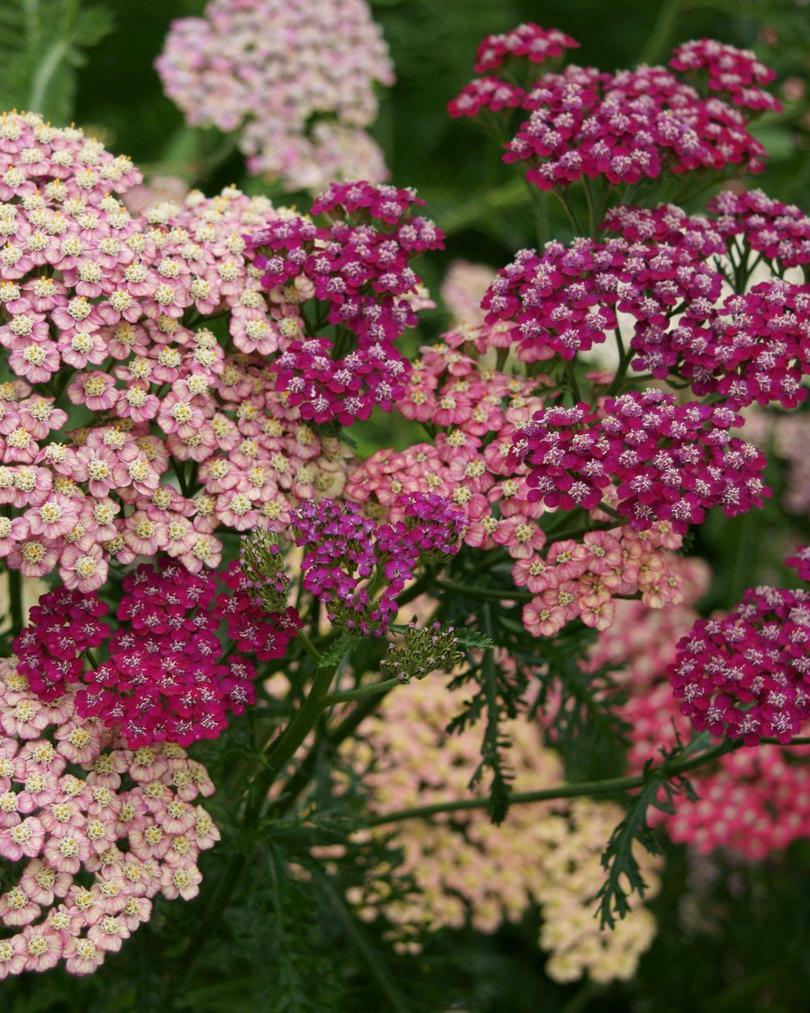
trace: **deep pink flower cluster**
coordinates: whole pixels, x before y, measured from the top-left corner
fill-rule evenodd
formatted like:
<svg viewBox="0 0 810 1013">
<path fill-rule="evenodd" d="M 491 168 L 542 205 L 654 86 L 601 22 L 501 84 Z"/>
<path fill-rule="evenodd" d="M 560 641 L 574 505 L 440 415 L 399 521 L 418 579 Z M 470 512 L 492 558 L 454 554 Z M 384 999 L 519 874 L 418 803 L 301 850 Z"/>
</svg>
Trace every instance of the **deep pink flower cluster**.
<svg viewBox="0 0 810 1013">
<path fill-rule="evenodd" d="M 215 738 L 225 729 L 228 712 L 240 714 L 256 699 L 253 683 L 257 673 L 250 656 L 265 661 L 283 656 L 301 621 L 293 608 L 281 614 L 266 613 L 250 595 L 236 563 L 223 575 L 230 592 L 220 592 L 214 574 L 194 575 L 175 562 L 162 560 L 155 567 L 143 564 L 125 578 L 113 628 L 103 621 L 108 606 L 95 594 L 84 594 L 61 587 L 43 595 L 30 614 L 29 624 L 17 637 L 14 645 L 19 658 L 19 671 L 26 676 L 33 690 L 44 700 L 58 699 L 73 683 L 85 683 L 76 696 L 76 708 L 81 717 L 97 717 L 107 726 L 117 730 L 130 749 L 165 741 L 187 746 L 201 738 Z M 237 651 L 225 651 L 217 635 L 223 618 Z M 103 645 L 107 659 L 99 660 L 95 652 Z"/>
<path fill-rule="evenodd" d="M 540 64 L 559 59 L 568 48 L 578 48 L 579 42 L 557 29 L 545 29 L 535 23 L 525 23 L 507 33 L 487 36 L 479 45 L 474 68 L 477 74 L 489 75 L 506 63 L 513 61 L 527 61 L 532 64 Z M 476 117 L 484 108 L 496 113 L 508 109 L 525 108 L 528 92 L 514 81 L 495 76 L 482 76 L 474 79 L 463 88 L 457 97 L 448 103 L 448 112 L 453 117 Z"/>
<path fill-rule="evenodd" d="M 709 204 L 709 210 L 715 217 L 714 226 L 728 242 L 738 238 L 748 247 L 768 260 L 776 262 L 782 269 L 810 264 L 810 217 L 795 205 L 788 205 L 769 197 L 762 190 L 751 190 L 740 193 L 725 191 L 716 196 Z"/>
<path fill-rule="evenodd" d="M 659 177 L 663 172 L 681 173 L 697 170 L 721 171 L 732 168 L 754 173 L 762 170 L 766 149 L 749 131 L 746 115 L 733 105 L 716 97 L 702 98 L 697 91 L 661 67 L 643 67 L 611 74 L 571 65 L 561 73 L 542 76 L 523 104 L 532 112 L 506 147 L 505 162 L 529 162 L 526 178 L 543 190 L 567 186 L 578 180 L 603 178 L 612 185 L 635 184 Z"/>
<path fill-rule="evenodd" d="M 492 75 L 472 82 L 448 105 L 451 116 L 476 116 L 483 108 L 495 112 L 520 107 L 530 113 L 506 148 L 504 162 L 529 162 L 526 178 L 545 191 L 584 179 L 603 179 L 614 185 L 634 185 L 659 177 L 663 172 L 682 173 L 695 170 L 723 171 L 734 167 L 751 172 L 762 171 L 765 149 L 747 128 L 750 113 L 780 107 L 775 98 L 757 86 L 770 81 L 775 75 L 746 52 L 706 40 L 681 45 L 670 64 L 677 71 L 708 70 L 708 91 L 721 91 L 724 97 L 705 96 L 663 67 L 646 67 L 606 74 L 594 68 L 568 65 L 559 73 L 544 73 L 527 92 Z M 578 44 L 567 36 L 531 25 L 484 40 L 479 50 L 476 71 L 484 74 L 496 70 L 510 54 L 539 63 Z"/>
<path fill-rule="evenodd" d="M 698 798 L 692 799 L 683 794 L 675 796 L 673 812 L 651 811 L 651 822 L 662 824 L 673 841 L 686 844 L 703 854 L 721 847 L 756 862 L 773 850 L 786 848 L 793 840 L 810 835 L 810 769 L 806 762 L 810 748 L 792 745 L 788 751 L 769 746 L 758 749 L 743 749 L 720 757 L 716 764 L 690 773 L 689 778 Z M 641 772 L 649 760 L 660 761 L 660 748 L 671 749 L 690 739 L 690 720 L 680 713 L 669 683 L 663 675 L 675 657 L 677 643 L 698 618 L 693 603 L 708 589 L 709 570 L 700 560 L 678 558 L 677 563 L 683 578 L 685 603 L 653 612 L 641 601 L 618 602 L 616 621 L 595 643 L 590 656 L 594 667 L 609 665 L 629 698 L 619 709 L 632 743 L 628 756 L 630 771 Z"/>
<path fill-rule="evenodd" d="M 546 29 L 535 23 L 523 23 L 506 33 L 489 35 L 479 44 L 474 67 L 476 73 L 486 73 L 497 69 L 510 59 L 525 60 L 538 64 L 558 58 L 563 55 L 566 49 L 579 48 L 579 42 L 557 29 Z"/>
<path fill-rule="evenodd" d="M 759 86 L 771 83 L 776 78 L 776 72 L 759 61 L 753 51 L 741 50 L 713 39 L 704 38 L 687 42 L 676 48 L 668 64 L 679 72 L 705 71 L 707 75 L 707 86 L 709 90 L 727 95 L 735 106 L 756 110 L 779 110 L 781 106 L 777 99 Z"/>
<path fill-rule="evenodd" d="M 356 630 L 366 635 L 383 636 L 398 610 L 396 597 L 414 576 L 417 566 L 433 558 L 446 558 L 457 553 L 464 528 L 464 517 L 447 499 L 431 494 L 411 493 L 399 497 L 396 504 L 398 517 L 380 525 L 363 514 L 355 504 L 328 500 L 301 505 L 294 521 L 296 544 L 304 548 L 302 567 L 304 588 L 325 601 L 330 619 L 349 630 Z"/>
<path fill-rule="evenodd" d="M 487 76 L 474 79 L 463 87 L 459 95 L 448 103 L 448 113 L 454 118 L 478 116 L 484 109 L 497 113 L 507 109 L 522 108 L 527 92 L 517 84 L 494 77 Z"/>
<path fill-rule="evenodd" d="M 398 517 L 397 501 L 403 492 L 432 492 L 450 499 L 466 518 L 465 544 L 487 550 L 502 546 L 511 558 L 514 584 L 533 595 L 522 611 L 525 627 L 535 636 L 552 636 L 574 618 L 600 630 L 611 625 L 615 598 L 638 594 L 653 608 L 679 599 L 680 587 L 669 566 L 670 550 L 680 547 L 681 539 L 668 522 L 655 522 L 650 529 L 639 533 L 626 526 L 590 532 L 581 540 L 547 537 L 539 523 L 544 504 L 529 497 L 528 465 L 516 460 L 510 450 L 525 426 L 544 404 L 534 393 L 538 381 L 509 375 L 484 367 L 474 353 L 480 335 L 489 331 L 485 328 L 446 333 L 444 343 L 424 348 L 413 366 L 409 390 L 398 406 L 404 416 L 421 422 L 435 432 L 431 442 L 416 444 L 399 453 L 386 448 L 352 469 L 346 494 L 362 503 L 369 502 L 389 516 Z M 589 513 L 594 524 L 604 525 L 610 518 L 597 507 Z M 611 487 L 604 492 L 609 506 L 615 506 L 616 493 Z"/>
<path fill-rule="evenodd" d="M 726 251 L 723 234 L 714 218 L 695 215 L 690 215 L 677 205 L 663 204 L 650 208 L 621 204 L 608 210 L 600 227 L 604 231 L 615 234 L 633 243 L 661 244 L 677 249 L 680 256 L 689 256 L 700 263 L 713 255 L 723 255 Z"/>
<path fill-rule="evenodd" d="M 519 251 L 513 261 L 499 272 L 482 301 L 488 325 L 505 325 L 519 359 L 530 362 L 559 356 L 567 360 L 601 342 L 619 326 L 617 313 L 627 314 L 635 320 L 631 339 L 649 342 L 662 341 L 669 331 L 671 318 L 686 306 L 710 308 L 720 292 L 722 277 L 701 260 L 707 253 L 723 247 L 705 231 L 686 232 L 674 242 L 642 241 L 614 238 L 602 242 L 581 238 L 567 246 L 555 241 L 546 244 L 541 254 L 529 249 Z"/>
<path fill-rule="evenodd" d="M 44 972 L 62 962 L 69 974 L 90 974 L 151 917 L 155 897 L 191 899 L 197 895 L 202 877 L 197 862 L 201 852 L 212 847 L 221 836 L 206 810 L 194 804 L 196 797 L 212 795 L 214 788 L 203 765 L 188 758 L 179 746 L 168 744 L 129 751 L 95 719 L 83 720 L 77 712 L 74 688 L 47 704 L 34 695 L 12 657 L 0 661 L 0 862 L 3 868 L 3 891 L 0 895 L 0 979 L 25 972 Z"/>
<path fill-rule="evenodd" d="M 317 226 L 305 218 L 275 219 L 250 237 L 249 244 L 256 251 L 255 265 L 263 271 L 262 282 L 268 290 L 296 283 L 315 299 L 319 319 L 337 327 L 337 337 L 296 337 L 277 361 L 278 387 L 303 418 L 319 423 L 335 420 L 345 425 L 369 416 L 375 406 L 389 411 L 407 381 L 408 363 L 394 343 L 417 318 L 412 304 L 420 282 L 410 265 L 411 259 L 423 251 L 442 248 L 442 234 L 430 220 L 409 214 L 417 200 L 413 191 L 361 182 L 332 185 L 313 205 L 313 214 L 329 214 L 329 225 Z"/>
<path fill-rule="evenodd" d="M 760 505 L 767 491 L 762 481 L 765 457 L 752 445 L 730 435 L 729 430 L 741 424 L 740 416 L 727 407 L 698 403 L 677 404 L 675 396 L 651 389 L 605 399 L 598 413 L 582 402 L 570 408 L 552 407 L 537 414 L 516 443 L 514 452 L 530 462 L 530 495 L 551 507 L 593 509 L 603 497 L 605 489 L 615 484 L 618 496 L 617 511 L 635 530 L 647 530 L 655 520 L 668 520 L 676 531 L 685 533 L 691 523 L 701 523 L 707 510 L 721 505 L 727 516 L 734 516 Z"/>
<path fill-rule="evenodd" d="M 726 617 L 697 620 L 690 631 L 678 642 L 675 660 L 668 672 L 675 695 L 681 702 L 681 709 L 698 729 L 708 729 L 713 735 L 740 738 L 752 746 L 765 737 L 775 737 L 781 742 L 790 742 L 810 715 L 810 652 L 810 592 L 763 586 L 747 590 L 741 603 Z"/>
<path fill-rule="evenodd" d="M 787 565 L 795 570 L 799 579 L 805 582 L 810 582 L 810 545 L 802 545 L 795 550 L 794 554 L 788 557 L 785 561 Z"/>
</svg>

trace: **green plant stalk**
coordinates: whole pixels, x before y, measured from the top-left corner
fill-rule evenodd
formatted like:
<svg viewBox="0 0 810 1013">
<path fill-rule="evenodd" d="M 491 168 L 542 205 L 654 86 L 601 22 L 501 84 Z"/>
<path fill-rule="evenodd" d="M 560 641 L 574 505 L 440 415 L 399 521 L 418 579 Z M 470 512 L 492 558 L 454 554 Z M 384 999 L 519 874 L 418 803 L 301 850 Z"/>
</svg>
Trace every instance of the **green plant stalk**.
<svg viewBox="0 0 810 1013">
<path fill-rule="evenodd" d="M 641 774 L 564 785 L 533 791 L 511 793 L 508 799 L 509 806 L 565 798 L 619 794 L 648 784 L 653 777 L 662 783 L 681 776 L 744 746 L 742 741 L 726 740 L 720 744 L 704 751 L 698 755 L 662 764 Z M 487 808 L 490 803 L 488 798 L 478 797 L 409 808 L 387 814 L 382 814 L 369 820 L 366 826 L 371 827 L 400 822 L 410 819 L 427 818 L 449 812 L 464 811 Z M 770 739 L 763 739 L 761 744 L 776 745 L 805 745 L 810 744 L 809 738 L 798 738 L 787 744 Z"/>
<path fill-rule="evenodd" d="M 24 622 L 22 594 L 22 578 L 19 570 L 9 568 L 7 571 L 8 583 L 9 611 L 12 637 L 16 636 L 23 628 Z"/>
<path fill-rule="evenodd" d="M 249 796 L 241 824 L 248 837 L 246 845 L 241 851 L 234 854 L 213 889 L 201 914 L 197 930 L 190 940 L 184 956 L 188 974 L 192 963 L 212 930 L 218 924 L 250 856 L 252 842 L 257 831 L 270 787 L 320 718 L 333 679 L 342 662 L 324 664 L 322 656 L 316 653 L 320 663 L 316 669 L 309 694 L 284 731 L 261 756 L 261 766 L 250 783 Z"/>
</svg>

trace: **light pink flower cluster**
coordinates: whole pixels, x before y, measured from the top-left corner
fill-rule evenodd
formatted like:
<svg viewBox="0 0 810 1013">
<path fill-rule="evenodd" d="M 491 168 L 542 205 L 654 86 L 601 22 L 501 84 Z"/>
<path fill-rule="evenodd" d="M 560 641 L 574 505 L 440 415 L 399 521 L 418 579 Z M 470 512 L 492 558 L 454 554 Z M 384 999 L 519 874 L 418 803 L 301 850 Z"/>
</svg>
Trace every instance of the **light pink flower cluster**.
<svg viewBox="0 0 810 1013">
<path fill-rule="evenodd" d="M 810 768 L 805 761 L 810 754 L 809 747 L 793 746 L 788 750 L 766 745 L 758 749 L 744 749 L 722 756 L 713 766 L 690 773 L 689 777 L 698 797 L 694 801 L 681 794 L 674 799 L 674 813 L 651 812 L 651 822 L 662 825 L 671 839 L 705 854 L 721 847 L 755 862 L 810 834 Z M 597 640 L 589 656 L 594 667 L 609 664 L 629 697 L 619 712 L 627 724 L 631 741 L 628 758 L 631 771 L 641 771 L 648 760 L 660 760 L 660 748 L 673 749 L 679 741 L 689 742 L 691 722 L 680 712 L 664 673 L 675 657 L 677 643 L 698 618 L 692 604 L 708 589 L 709 570 L 697 559 L 680 560 L 679 565 L 686 598 L 681 605 L 654 612 L 640 602 L 619 602 L 615 624 Z"/>
<path fill-rule="evenodd" d="M 613 527 L 597 502 L 590 511 L 593 524 L 611 529 L 590 532 L 582 539 L 566 536 L 566 525 L 559 521 L 547 536 L 538 523 L 545 510 L 527 482 L 529 467 L 515 459 L 511 449 L 533 416 L 543 409 L 542 399 L 532 393 L 538 381 L 509 375 L 483 367 L 465 341 L 472 333 L 463 331 L 446 334 L 444 343 L 424 348 L 413 366 L 409 388 L 398 406 L 404 416 L 422 422 L 433 436 L 430 442 L 418 443 L 399 453 L 385 448 L 351 470 L 346 495 L 362 503 L 373 502 L 389 513 L 402 492 L 431 492 L 448 498 L 463 511 L 468 522 L 464 540 L 470 547 L 488 549 L 502 545 L 511 558 L 513 581 L 533 595 L 523 612 L 524 623 L 535 636 L 551 636 L 576 617 L 601 630 L 611 623 L 614 598 L 640 593 L 647 602 L 658 607 L 677 598 L 680 589 L 667 568 L 668 551 L 682 543 L 669 522 L 656 522 L 646 531 L 634 531 L 618 523 Z M 618 498 L 612 489 L 605 489 L 602 501 L 613 508 Z"/>
<path fill-rule="evenodd" d="M 619 806 L 584 798 L 513 806 L 503 826 L 495 827 L 484 810 L 457 812 L 382 827 L 376 832 L 389 836 L 394 829 L 393 845 L 402 850 L 403 862 L 398 871 L 413 879 L 415 891 L 392 899 L 390 870 L 381 869 L 348 895 L 361 917 L 373 920 L 382 912 L 393 924 L 392 939 L 400 950 L 419 951 L 419 933 L 471 923 L 480 932 L 494 932 L 504 920 L 519 921 L 531 901 L 540 905 L 543 921 L 538 944 L 551 954 L 545 969 L 556 982 L 574 981 L 586 973 L 598 983 L 632 977 L 641 954 L 651 943 L 656 927 L 648 908 L 640 904 L 613 930 L 601 930 L 592 910 L 603 874 L 599 860 L 605 841 L 622 816 Z M 369 788 L 371 811 L 382 814 L 409 807 L 469 797 L 469 779 L 480 762 L 480 730 L 472 725 L 459 734 L 447 735 L 446 726 L 462 708 L 467 695 L 464 689 L 451 690 L 438 676 L 414 683 L 386 697 L 378 713 L 361 724 L 359 740 L 345 746 L 344 755 Z M 535 722 L 520 718 L 503 726 L 511 741 L 510 758 L 516 791 L 536 790 L 561 784 L 565 775 L 558 755 L 542 746 L 540 729 Z M 657 862 L 639 854 L 652 894 L 657 888 Z"/>
<path fill-rule="evenodd" d="M 110 557 L 123 563 L 164 550 L 194 572 L 220 559 L 216 527 L 282 529 L 299 501 L 341 489 L 344 453 L 335 440 L 316 436 L 276 391 L 266 358 L 299 333 L 301 325 L 296 293 L 265 292 L 246 254 L 244 235 L 273 214 L 270 202 L 229 189 L 211 200 L 193 192 L 181 209 L 167 204 L 148 211 L 148 221 L 134 220 L 111 195 L 140 179 L 125 159 L 114 159 L 78 132 L 47 129 L 37 117 L 13 115 L 1 120 L 0 137 L 10 159 L 24 168 L 6 170 L 0 219 L 0 337 L 16 380 L 0 385 L 0 506 L 0 559 L 29 576 L 42 576 L 57 568 L 67 586 L 90 591 L 104 583 Z M 68 404 L 82 407 L 85 425 L 66 431 Z"/>
<path fill-rule="evenodd" d="M 374 84 L 392 85 L 394 78 L 386 44 L 364 0 L 210 0 L 203 17 L 182 18 L 173 22 L 156 66 L 167 95 L 180 107 L 190 125 L 212 126 L 236 134 L 251 173 L 279 177 L 288 189 L 319 189 L 334 179 L 363 176 L 380 182 L 387 174 L 381 151 L 365 130 L 378 113 Z"/>
<path fill-rule="evenodd" d="M 129 751 L 97 721 L 78 718 L 73 691 L 47 704 L 32 694 L 13 657 L 0 662 L 0 861 L 4 882 L 13 884 L 0 895 L 0 978 L 25 972 L 43 972 L 62 962 L 70 974 L 90 974 L 151 916 L 154 897 L 191 899 L 198 894 L 201 875 L 196 863 L 200 852 L 215 845 L 220 835 L 207 812 L 193 801 L 214 791 L 204 767 L 173 745 Z"/>
</svg>

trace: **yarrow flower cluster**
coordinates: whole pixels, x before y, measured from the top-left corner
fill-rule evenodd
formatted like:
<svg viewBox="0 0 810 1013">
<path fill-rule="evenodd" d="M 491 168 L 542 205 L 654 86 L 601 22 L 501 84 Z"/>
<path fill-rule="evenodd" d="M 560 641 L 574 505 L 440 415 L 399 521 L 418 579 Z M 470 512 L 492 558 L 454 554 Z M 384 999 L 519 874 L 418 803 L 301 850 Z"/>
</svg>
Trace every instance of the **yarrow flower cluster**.
<svg viewBox="0 0 810 1013">
<path fill-rule="evenodd" d="M 663 341 L 674 315 L 690 305 L 693 314 L 713 304 L 720 291 L 723 278 L 702 261 L 709 254 L 725 250 L 719 237 L 706 228 L 649 240 L 619 237 L 600 242 L 584 238 L 575 240 L 567 247 L 556 240 L 547 244 L 541 253 L 524 249 L 495 277 L 482 302 L 488 325 L 499 325 L 498 333 L 509 337 L 519 360 L 527 362 L 549 359 L 556 355 L 568 360 L 602 342 L 619 327 L 619 312 L 624 328 L 632 320 L 632 348 L 640 340 L 650 344 Z M 682 219 L 670 217 L 671 226 L 678 227 Z"/>
<path fill-rule="evenodd" d="M 243 234 L 266 222 L 273 209 L 267 199 L 246 197 L 233 188 L 210 200 L 192 192 L 182 208 L 165 204 L 148 211 L 148 220 L 133 220 L 111 193 L 124 191 L 140 178 L 127 160 L 114 158 L 75 130 L 58 131 L 30 115 L 9 115 L 0 124 L 6 157 L 20 167 L 5 171 L 0 218 L 6 222 L 0 254 L 0 336 L 14 380 L 0 385 L 0 501 L 7 515 L 0 519 L 0 557 L 27 576 L 44 576 L 57 567 L 65 584 L 87 592 L 103 585 L 111 557 L 122 563 L 163 550 L 193 570 L 218 563 L 220 548 L 216 527 L 282 529 L 300 500 L 342 489 L 345 452 L 333 438 L 316 436 L 277 392 L 267 358 L 301 332 L 299 298 L 262 290 L 261 272 L 250 263 Z M 233 351 L 226 351 L 206 321 L 222 313 Z M 66 410 L 71 403 L 90 413 L 85 425 L 68 431 Z"/>
<path fill-rule="evenodd" d="M 705 38 L 684 43 L 674 50 L 668 65 L 681 72 L 707 72 L 706 88 L 710 91 L 722 93 L 736 106 L 756 110 L 778 110 L 780 105 L 773 95 L 758 86 L 770 84 L 776 78 L 776 72 L 759 61 L 752 51 L 739 49 L 712 39 Z"/>
<path fill-rule="evenodd" d="M 13 656 L 0 662 L 0 864 L 6 889 L 0 896 L 0 979 L 25 972 L 43 972 L 61 963 L 69 973 L 80 975 L 93 973 L 109 953 L 119 951 L 127 938 L 150 918 L 154 897 L 193 899 L 199 891 L 198 855 L 215 844 L 220 834 L 207 812 L 193 801 L 214 791 L 203 765 L 189 759 L 180 747 L 169 743 L 130 751 L 96 719 L 84 719 L 79 713 L 75 688 L 48 703 L 33 695 Z"/>
<path fill-rule="evenodd" d="M 763 586 L 747 590 L 740 604 L 729 615 L 698 620 L 677 644 L 677 653 L 668 673 L 675 695 L 681 702 L 681 709 L 698 729 L 706 728 L 713 734 L 743 739 L 747 745 L 756 745 L 762 738 L 773 737 L 788 744 L 810 716 L 810 653 L 810 592 Z M 807 570 L 803 555 L 797 559 L 800 575 Z"/>
<path fill-rule="evenodd" d="M 536 415 L 517 443 L 516 452 L 525 455 L 530 465 L 529 496 L 553 507 L 591 509 L 599 504 L 608 485 L 617 489 L 617 511 L 635 530 L 644 531 L 656 520 L 668 520 L 676 532 L 685 533 L 690 524 L 702 522 L 708 509 L 720 506 L 731 517 L 760 505 L 767 491 L 761 479 L 766 460 L 754 446 L 730 435 L 729 430 L 742 422 L 730 408 L 701 403 L 678 404 L 674 396 L 652 389 L 605 399 L 598 414 L 583 402 L 570 408 L 552 407 Z"/>
<path fill-rule="evenodd" d="M 589 512 L 593 525 L 611 530 L 595 530 L 578 539 L 546 535 L 538 522 L 546 509 L 528 482 L 531 466 L 512 454 L 514 443 L 524 438 L 529 421 L 543 409 L 543 399 L 531 393 L 538 382 L 484 368 L 471 356 L 481 333 L 488 342 L 488 328 L 444 334 L 444 343 L 424 348 L 413 366 L 410 388 L 398 406 L 402 414 L 438 430 L 430 443 L 418 443 L 399 453 L 385 448 L 351 470 L 346 496 L 389 513 L 402 492 L 432 492 L 450 499 L 466 517 L 465 544 L 478 550 L 504 546 L 512 560 L 512 578 L 517 588 L 525 588 L 534 596 L 523 610 L 523 623 L 535 636 L 551 636 L 576 617 L 598 630 L 610 626 L 614 599 L 638 593 L 655 608 L 679 597 L 679 581 L 670 574 L 668 550 L 679 548 L 682 540 L 669 521 L 655 521 L 642 532 L 618 523 L 613 528 L 602 506 L 616 507 L 618 493 L 608 486 Z"/>
<path fill-rule="evenodd" d="M 538 944 L 551 955 L 545 969 L 555 982 L 573 981 L 586 974 L 599 983 L 632 977 L 640 956 L 652 941 L 656 926 L 648 909 L 639 904 L 613 931 L 601 930 L 593 914 L 593 900 L 601 881 L 600 853 L 621 812 L 615 804 L 583 799 L 511 807 L 505 825 L 494 827 L 485 811 L 458 812 L 399 824 L 392 843 L 404 854 L 396 874 L 411 878 L 416 889 L 410 894 L 397 890 L 392 898 L 390 875 L 384 870 L 347 894 L 362 918 L 371 922 L 383 914 L 392 925 L 390 933 L 395 946 L 406 952 L 419 952 L 421 933 L 471 923 L 480 932 L 494 932 L 503 921 L 519 921 L 531 900 L 540 906 L 543 920 Z M 344 755 L 369 788 L 371 810 L 379 815 L 409 807 L 457 799 L 468 794 L 470 778 L 480 762 L 480 730 L 473 726 L 450 736 L 445 728 L 462 707 L 466 694 L 437 678 L 421 681 L 386 697 L 378 714 L 363 721 L 360 742 L 345 744 Z M 564 775 L 558 755 L 542 747 L 540 729 L 534 722 L 520 719 L 503 723 L 503 734 L 511 740 L 510 758 L 516 791 L 532 791 L 559 784 Z M 639 854 L 652 894 L 657 889 L 657 861 Z M 392 828 L 383 826 L 377 832 L 389 837 Z"/>
<path fill-rule="evenodd" d="M 740 193 L 729 191 L 720 192 L 709 204 L 709 210 L 715 218 L 715 227 L 728 242 L 737 239 L 775 265 L 780 274 L 787 268 L 810 265 L 810 218 L 795 205 L 787 205 L 768 196 L 761 190 L 751 190 Z"/>
<path fill-rule="evenodd" d="M 116 730 L 130 749 L 168 742 L 187 746 L 201 738 L 216 738 L 225 728 L 229 711 L 240 715 L 255 699 L 256 661 L 281 658 L 302 622 L 292 607 L 278 613 L 268 613 L 250 596 L 248 583 L 235 563 L 222 575 L 228 590 L 222 592 L 213 573 L 193 575 L 175 562 L 163 560 L 157 566 L 141 565 L 124 579 L 114 629 L 103 620 L 108 608 L 98 596 L 60 588 L 43 595 L 30 614 L 30 623 L 15 639 L 19 672 L 26 676 L 33 691 L 45 701 L 57 700 L 75 683 L 84 684 L 75 694 L 76 713 L 83 718 L 97 718 L 107 727 Z M 225 650 L 217 634 L 224 619 L 233 649 Z M 107 658 L 98 654 L 102 646 Z"/>
<path fill-rule="evenodd" d="M 491 75 L 509 55 L 511 67 L 521 59 L 539 63 L 578 45 L 565 34 L 531 25 L 484 40 L 478 54 L 475 71 L 488 74 L 471 82 L 448 106 L 451 116 L 476 116 L 483 110 L 494 113 L 521 108 L 529 114 L 506 147 L 505 162 L 528 162 L 526 178 L 541 189 L 564 188 L 579 180 L 602 180 L 613 185 L 634 185 L 656 179 L 666 172 L 679 174 L 696 170 L 758 172 L 763 168 L 765 149 L 748 129 L 749 116 L 764 109 L 779 109 L 777 100 L 758 85 L 769 83 L 775 75 L 748 52 L 704 40 L 684 44 L 675 51 L 669 65 L 676 71 L 707 79 L 706 88 L 723 96 L 702 97 L 699 91 L 664 67 L 646 67 L 610 73 L 571 64 L 559 72 L 543 74 L 524 88 L 508 78 Z"/>
<path fill-rule="evenodd" d="M 250 237 L 250 247 L 256 251 L 255 266 L 263 271 L 262 284 L 271 290 L 297 283 L 315 301 L 316 329 L 327 322 L 338 330 L 334 338 L 297 335 L 277 359 L 278 387 L 289 405 L 298 408 L 302 418 L 319 423 L 334 421 L 347 425 L 369 416 L 375 406 L 387 411 L 402 393 L 408 374 L 408 363 L 394 343 L 417 320 L 413 304 L 420 283 L 409 262 L 421 252 L 442 248 L 443 235 L 430 220 L 410 213 L 419 200 L 413 191 L 361 182 L 331 185 L 313 204 L 312 214 L 329 216 L 330 225 L 318 227 L 305 217 L 274 219 Z"/>
<path fill-rule="evenodd" d="M 743 749 L 721 756 L 714 765 L 689 773 L 696 798 L 678 793 L 668 811 L 653 809 L 650 814 L 651 823 L 662 825 L 672 840 L 705 854 L 721 848 L 754 862 L 810 834 L 810 769 L 804 761 L 810 753 L 808 747 L 792 745 L 789 751 L 771 745 L 758 749 Z M 641 772 L 648 761 L 660 759 L 660 748 L 672 749 L 690 738 L 691 721 L 680 712 L 665 674 L 675 658 L 678 643 L 698 619 L 693 603 L 709 588 L 709 567 L 695 559 L 681 559 L 679 563 L 684 591 L 684 603 L 658 612 L 637 601 L 618 602 L 616 622 L 594 645 L 589 655 L 594 668 L 609 664 L 628 699 L 619 709 L 631 740 L 628 762 L 631 770 Z"/>
<path fill-rule="evenodd" d="M 363 0 L 210 0 L 203 16 L 173 20 L 163 51 L 155 64 L 167 95 L 180 107 L 190 125 L 215 126 L 228 133 L 237 132 L 239 147 L 247 157 L 250 173 L 279 177 L 288 189 L 318 189 L 334 179 L 352 178 L 361 173 L 378 182 L 388 175 L 381 151 L 365 130 L 377 116 L 376 84 L 393 85 L 394 76 L 386 45 Z"/>
<path fill-rule="evenodd" d="M 687 383 L 697 396 L 719 393 L 734 407 L 775 403 L 791 409 L 807 397 L 802 379 L 810 373 L 810 287 L 776 278 L 720 298 L 729 274 L 720 258 L 729 253 L 729 265 L 743 287 L 753 270 L 749 252 L 766 250 L 775 259 L 778 250 L 795 265 L 803 255 L 772 238 L 755 241 L 746 218 L 693 218 L 669 204 L 650 209 L 622 206 L 610 210 L 601 226 L 605 232 L 619 234 L 604 240 L 576 239 L 567 247 L 557 241 L 546 244 L 542 253 L 523 249 L 494 279 L 482 300 L 490 346 L 513 349 L 517 358 L 525 362 L 543 361 L 558 356 L 568 361 L 615 336 L 623 353 L 625 339 L 633 353 L 628 363 L 640 373 Z"/>
<path fill-rule="evenodd" d="M 353 504 L 328 500 L 301 505 L 294 521 L 296 544 L 305 550 L 302 562 L 303 587 L 325 602 L 330 619 L 346 629 L 382 637 L 398 611 L 397 596 L 414 576 L 417 566 L 427 561 L 450 557 L 457 552 L 464 527 L 463 515 L 444 498 L 431 494 L 413 493 L 401 496 L 396 504 L 398 518 L 379 525 Z"/>
</svg>

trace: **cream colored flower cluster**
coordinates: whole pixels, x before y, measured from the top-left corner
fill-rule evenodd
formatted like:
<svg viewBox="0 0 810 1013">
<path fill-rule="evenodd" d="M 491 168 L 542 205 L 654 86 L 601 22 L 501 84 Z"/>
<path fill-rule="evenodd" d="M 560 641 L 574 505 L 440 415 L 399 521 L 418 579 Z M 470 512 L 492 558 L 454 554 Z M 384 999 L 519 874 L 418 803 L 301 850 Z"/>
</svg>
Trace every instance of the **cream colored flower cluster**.
<svg viewBox="0 0 810 1013">
<path fill-rule="evenodd" d="M 402 897 L 392 895 L 390 868 L 382 868 L 362 887 L 348 894 L 360 917 L 370 921 L 383 912 L 394 925 L 394 944 L 403 951 L 418 952 L 423 933 L 470 923 L 479 931 L 492 932 L 505 920 L 519 920 L 532 901 L 540 905 L 543 922 L 538 943 L 550 954 L 546 971 L 556 982 L 572 981 L 586 974 L 598 982 L 631 978 L 655 933 L 655 919 L 641 903 L 613 931 L 600 929 L 594 899 L 605 877 L 599 860 L 611 832 L 623 816 L 617 805 L 584 798 L 513 805 L 504 824 L 494 827 L 484 809 L 453 812 L 429 819 L 413 819 L 379 827 L 386 834 L 396 831 L 393 843 L 405 856 L 399 872 L 414 883 L 415 891 Z M 347 757 L 356 769 L 363 770 L 371 792 L 371 808 L 378 814 L 469 797 L 468 782 L 480 759 L 480 726 L 450 737 L 444 730 L 468 694 L 463 690 L 451 690 L 436 676 L 389 695 L 376 715 L 360 726 L 359 741 L 347 746 Z M 563 783 L 565 775 L 558 755 L 542 746 L 538 725 L 519 718 L 504 729 L 513 743 L 508 759 L 515 773 L 514 792 L 539 790 Z M 647 856 L 638 855 L 653 894 L 657 886 L 656 864 Z"/>
</svg>

